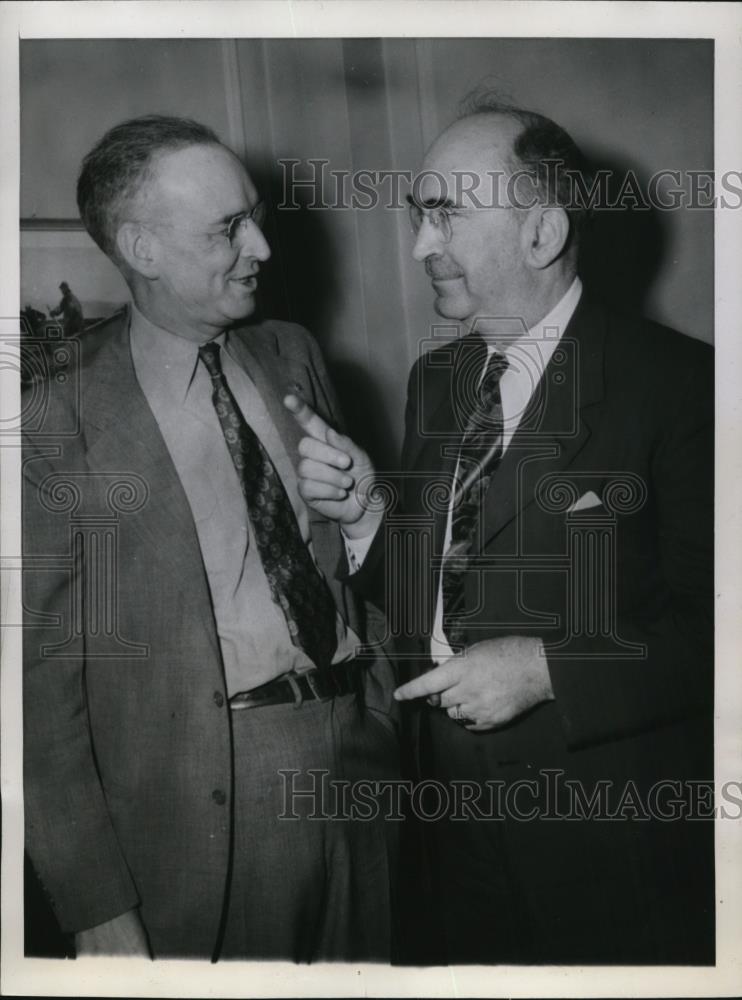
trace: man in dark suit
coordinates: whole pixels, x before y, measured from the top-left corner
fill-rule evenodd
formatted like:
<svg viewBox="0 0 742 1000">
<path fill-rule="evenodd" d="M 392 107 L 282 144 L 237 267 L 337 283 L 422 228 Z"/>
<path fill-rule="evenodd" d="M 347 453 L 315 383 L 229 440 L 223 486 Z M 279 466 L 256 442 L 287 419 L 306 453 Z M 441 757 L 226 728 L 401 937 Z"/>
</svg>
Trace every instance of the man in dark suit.
<svg viewBox="0 0 742 1000">
<path fill-rule="evenodd" d="M 74 932 L 78 953 L 311 960 L 389 958 L 393 839 L 383 823 L 333 820 L 333 802 L 300 793 L 313 789 L 310 768 L 335 781 L 394 776 L 396 763 L 389 663 L 364 655 L 362 610 L 334 577 L 342 549 L 337 526 L 307 509 L 296 492 L 297 428 L 280 401 L 287 391 L 299 394 L 330 422 L 338 416 L 320 352 L 309 334 L 297 325 L 271 321 L 252 324 L 259 267 L 271 255 L 261 229 L 265 209 L 242 163 L 208 128 L 187 120 L 149 115 L 114 127 L 87 155 L 78 181 L 78 202 L 85 227 L 126 278 L 134 303 L 82 342 L 79 363 L 29 389 L 24 459 L 25 593 L 25 798 L 28 853 L 64 932 Z"/>
<path fill-rule="evenodd" d="M 292 404 L 304 432 L 301 492 L 310 504 L 344 524 L 354 587 L 384 604 L 412 678 L 395 693 L 412 708 L 411 724 L 420 775 L 433 780 L 423 812 L 432 847 L 427 879 L 435 902 L 429 935 L 450 962 L 712 963 L 714 954 L 713 824 L 708 821 L 713 765 L 713 359 L 709 346 L 653 324 L 615 315 L 589 299 L 577 275 L 577 253 L 584 222 L 574 180 L 588 181 L 581 153 L 563 129 L 537 114 L 485 101 L 446 130 L 431 146 L 411 202 L 416 256 L 432 279 L 437 313 L 466 327 L 466 336 L 422 355 L 410 375 L 401 476 L 376 477 L 366 455 L 297 402 Z M 384 521 L 369 487 L 374 481 L 389 501 Z"/>
</svg>

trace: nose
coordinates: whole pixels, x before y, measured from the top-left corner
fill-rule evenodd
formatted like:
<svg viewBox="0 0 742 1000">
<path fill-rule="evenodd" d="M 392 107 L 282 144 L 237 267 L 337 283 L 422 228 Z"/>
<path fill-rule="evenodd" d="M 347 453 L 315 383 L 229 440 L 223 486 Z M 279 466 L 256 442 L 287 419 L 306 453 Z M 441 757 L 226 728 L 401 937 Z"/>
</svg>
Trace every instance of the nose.
<svg viewBox="0 0 742 1000">
<path fill-rule="evenodd" d="M 423 262 L 428 256 L 441 256 L 443 252 L 444 241 L 438 228 L 431 223 L 427 217 L 424 217 L 420 226 L 412 252 L 413 259 L 419 262 Z"/>
<path fill-rule="evenodd" d="M 267 261 L 271 255 L 271 251 L 266 239 L 260 227 L 250 220 L 245 228 L 240 230 L 239 236 L 240 242 L 240 256 L 245 257 L 254 258 L 260 261 Z"/>
</svg>

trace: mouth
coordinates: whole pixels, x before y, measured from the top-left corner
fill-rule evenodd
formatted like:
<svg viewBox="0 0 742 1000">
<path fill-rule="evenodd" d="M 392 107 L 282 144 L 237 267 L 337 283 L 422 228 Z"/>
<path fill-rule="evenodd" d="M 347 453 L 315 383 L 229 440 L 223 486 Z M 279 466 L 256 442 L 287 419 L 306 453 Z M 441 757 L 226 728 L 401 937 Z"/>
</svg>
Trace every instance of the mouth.
<svg viewBox="0 0 742 1000">
<path fill-rule="evenodd" d="M 230 280 L 235 283 L 242 286 L 247 291 L 255 291 L 257 284 L 257 275 L 255 274 L 232 278 Z"/>
<path fill-rule="evenodd" d="M 453 275 L 439 276 L 431 275 L 431 282 L 435 289 L 440 285 L 444 285 L 461 280 L 464 275 Z"/>
<path fill-rule="evenodd" d="M 452 269 L 434 265 L 431 261 L 427 261 L 425 268 L 427 274 L 433 283 L 440 283 L 448 281 L 458 280 L 463 277 L 463 273 Z"/>
</svg>

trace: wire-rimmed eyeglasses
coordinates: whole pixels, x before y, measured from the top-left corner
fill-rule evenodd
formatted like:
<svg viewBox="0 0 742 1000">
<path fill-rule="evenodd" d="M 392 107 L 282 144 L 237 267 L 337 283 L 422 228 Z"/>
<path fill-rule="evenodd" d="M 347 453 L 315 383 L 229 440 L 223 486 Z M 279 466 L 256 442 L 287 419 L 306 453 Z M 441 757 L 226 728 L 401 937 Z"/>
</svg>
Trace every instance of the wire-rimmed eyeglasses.
<svg viewBox="0 0 742 1000">
<path fill-rule="evenodd" d="M 450 242 L 452 235 L 452 230 L 449 207 L 445 205 L 440 205 L 424 208 L 415 201 L 409 193 L 406 197 L 408 203 L 410 220 L 413 232 L 417 236 L 425 218 L 431 224 L 444 243 Z"/>
<path fill-rule="evenodd" d="M 235 216 L 228 222 L 224 233 L 231 247 L 237 246 L 240 240 L 244 235 L 250 222 L 262 230 L 266 220 L 267 214 L 266 205 L 264 201 L 260 199 L 249 212 L 241 213 Z"/>
</svg>

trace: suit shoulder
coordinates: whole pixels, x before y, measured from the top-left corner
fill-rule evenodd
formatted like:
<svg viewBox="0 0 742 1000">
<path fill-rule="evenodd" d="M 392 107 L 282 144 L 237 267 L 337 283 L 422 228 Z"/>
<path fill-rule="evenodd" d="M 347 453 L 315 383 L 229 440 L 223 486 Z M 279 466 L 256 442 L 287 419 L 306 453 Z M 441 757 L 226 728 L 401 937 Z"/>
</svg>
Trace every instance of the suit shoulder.
<svg viewBox="0 0 742 1000">
<path fill-rule="evenodd" d="M 231 332 L 246 343 L 250 343 L 278 354 L 300 358 L 305 358 L 319 350 L 316 340 L 310 332 L 302 326 L 293 322 L 269 319 L 237 328 Z"/>
<path fill-rule="evenodd" d="M 614 313 L 607 313 L 608 343 L 614 352 L 619 352 L 631 362 L 639 356 L 645 365 L 657 365 L 668 372 L 713 365 L 714 349 L 712 345 L 647 318 L 629 317 Z"/>
<path fill-rule="evenodd" d="M 658 406 L 673 405 L 670 400 L 681 395 L 691 385 L 694 393 L 706 397 L 713 396 L 714 349 L 711 345 L 649 319 L 631 316 L 604 309 L 604 375 L 609 392 L 640 398 L 653 398 Z"/>
</svg>

